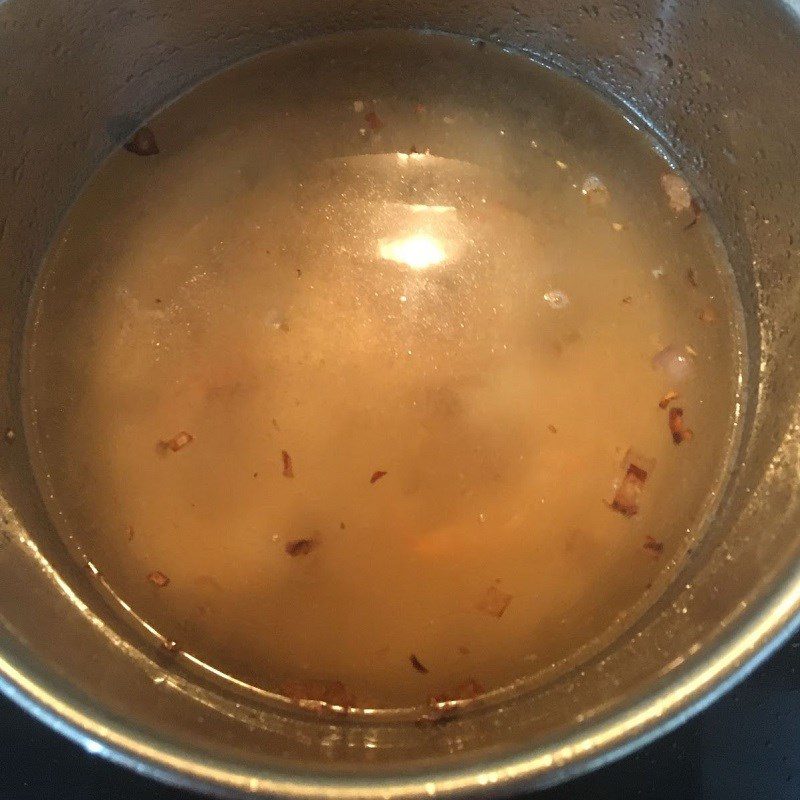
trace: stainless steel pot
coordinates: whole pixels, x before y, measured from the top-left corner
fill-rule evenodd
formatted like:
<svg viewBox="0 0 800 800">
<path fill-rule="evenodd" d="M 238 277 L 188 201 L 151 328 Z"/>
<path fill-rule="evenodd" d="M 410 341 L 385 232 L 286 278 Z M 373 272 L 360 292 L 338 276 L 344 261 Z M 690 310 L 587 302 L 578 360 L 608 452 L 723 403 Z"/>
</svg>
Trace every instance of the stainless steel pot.
<svg viewBox="0 0 800 800">
<path fill-rule="evenodd" d="M 618 756 L 672 727 L 725 689 L 786 637 L 800 610 L 800 420 L 798 416 L 800 309 L 800 4 L 795 0 L 601 0 L 583 5 L 554 0 L 484 3 L 449 0 L 331 3 L 320 0 L 194 0 L 5 0 L 0 5 L 0 357 L 7 378 L 0 391 L 0 421 L 18 434 L 0 445 L 0 687 L 34 714 L 94 752 L 173 782 L 228 791 L 361 798 L 475 792 L 552 784 Z M 169 99 L 209 74 L 270 46 L 314 34 L 367 27 L 417 27 L 482 37 L 530 52 L 613 93 L 671 143 L 726 239 L 748 319 L 750 384 L 740 456 L 709 534 L 664 599 L 603 654 L 537 691 L 437 726 L 303 716 L 229 696 L 192 678 L 179 659 L 150 649 L 120 626 L 98 595 L 96 583 L 69 559 L 46 516 L 29 468 L 19 409 L 20 340 L 32 281 L 57 223 L 79 188 L 120 137 Z"/>
</svg>

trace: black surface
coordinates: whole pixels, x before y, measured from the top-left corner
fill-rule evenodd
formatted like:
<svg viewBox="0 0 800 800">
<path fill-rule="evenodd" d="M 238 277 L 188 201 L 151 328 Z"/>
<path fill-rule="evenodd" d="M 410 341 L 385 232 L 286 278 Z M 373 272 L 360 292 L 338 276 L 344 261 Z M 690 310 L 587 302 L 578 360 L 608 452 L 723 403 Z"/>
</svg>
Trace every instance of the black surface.
<svg viewBox="0 0 800 800">
<path fill-rule="evenodd" d="M 756 672 L 710 708 L 669 735 L 621 761 L 559 787 L 537 794 L 537 800 L 644 798 L 654 800 L 800 800 L 800 633 Z M 6 700 L 0 698 L 0 799 L 5 800 L 190 800 L 196 796 L 158 784 L 91 755 L 36 722 Z"/>
</svg>

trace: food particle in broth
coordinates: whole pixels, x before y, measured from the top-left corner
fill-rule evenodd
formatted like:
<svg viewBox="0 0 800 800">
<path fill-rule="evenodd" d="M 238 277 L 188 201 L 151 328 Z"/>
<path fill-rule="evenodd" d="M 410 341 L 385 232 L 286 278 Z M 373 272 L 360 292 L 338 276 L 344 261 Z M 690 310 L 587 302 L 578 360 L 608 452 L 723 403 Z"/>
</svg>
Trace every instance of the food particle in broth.
<svg viewBox="0 0 800 800">
<path fill-rule="evenodd" d="M 209 80 L 154 117 L 105 162 L 70 210 L 43 267 L 27 335 L 27 424 L 40 484 L 58 528 L 78 558 L 93 565 L 113 592 L 171 646 L 235 680 L 313 708 L 381 709 L 459 705 L 495 689 L 544 679 L 583 660 L 626 629 L 658 597 L 713 508 L 735 435 L 739 320 L 723 249 L 687 182 L 670 168 L 653 140 L 585 86 L 515 55 L 448 37 L 384 32 L 333 37 L 275 50 Z"/>
</svg>

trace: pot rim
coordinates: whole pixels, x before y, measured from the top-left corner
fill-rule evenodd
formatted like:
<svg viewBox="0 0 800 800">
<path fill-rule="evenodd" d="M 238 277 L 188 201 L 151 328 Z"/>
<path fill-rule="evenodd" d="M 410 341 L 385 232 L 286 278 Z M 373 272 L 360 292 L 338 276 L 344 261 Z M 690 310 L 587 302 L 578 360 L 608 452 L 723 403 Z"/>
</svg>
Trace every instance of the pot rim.
<svg viewBox="0 0 800 800">
<path fill-rule="evenodd" d="M 231 761 L 212 762 L 199 751 L 192 753 L 126 725 L 125 720 L 103 716 L 102 709 L 70 695 L 69 684 L 57 682 L 54 675 L 40 675 L 15 664 L 6 646 L 0 653 L 0 689 L 6 696 L 49 727 L 92 753 L 152 778 L 181 787 L 233 797 L 263 795 L 291 798 L 408 798 L 485 793 L 488 787 L 507 792 L 518 787 L 543 788 L 565 781 L 620 758 L 672 730 L 709 705 L 758 666 L 800 627 L 800 563 L 790 566 L 782 580 L 778 581 L 767 599 L 749 608 L 742 620 L 621 709 L 565 737 L 560 743 L 541 747 L 467 768 L 432 770 L 427 774 L 412 777 L 388 774 L 366 778 L 337 778 L 313 775 L 305 778 L 294 773 L 261 770 Z"/>
</svg>

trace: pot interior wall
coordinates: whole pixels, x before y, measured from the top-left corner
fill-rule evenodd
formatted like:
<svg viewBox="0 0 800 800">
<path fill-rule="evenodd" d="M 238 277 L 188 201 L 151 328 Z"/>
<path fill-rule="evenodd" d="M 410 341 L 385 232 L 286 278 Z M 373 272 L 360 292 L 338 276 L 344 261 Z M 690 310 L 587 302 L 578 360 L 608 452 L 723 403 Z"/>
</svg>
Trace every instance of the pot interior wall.
<svg viewBox="0 0 800 800">
<path fill-rule="evenodd" d="M 554 762 L 552 752 L 568 731 L 580 737 L 664 685 L 677 685 L 713 662 L 713 654 L 748 623 L 757 624 L 798 570 L 798 422 L 796 413 L 800 247 L 796 210 L 800 205 L 800 33 L 795 3 L 605 1 L 583 6 L 553 1 L 467 5 L 443 0 L 397 4 L 358 0 L 343 7 L 314 0 L 195 2 L 177 0 L 45 2 L 41 0 L 8 0 L 0 6 L 0 272 L 0 357 L 7 379 L 0 394 L 0 424 L 18 432 L 15 440 L 0 447 L 0 474 L 4 511 L 0 542 L 0 658 L 26 692 L 47 691 L 70 706 L 57 709 L 81 727 L 84 712 L 104 724 L 113 746 L 130 747 L 119 738 L 126 731 L 171 758 L 171 768 L 182 770 L 189 752 L 203 753 L 199 777 L 261 787 L 260 776 L 323 775 L 339 780 L 351 773 L 418 776 L 496 764 L 516 753 L 539 754 L 531 769 L 548 775 L 617 741 L 595 742 L 583 753 L 564 750 Z M 30 290 L 51 237 L 70 202 L 106 154 L 147 116 L 201 79 L 266 48 L 312 35 L 370 27 L 431 29 L 482 38 L 529 52 L 612 93 L 670 143 L 725 239 L 747 316 L 750 370 L 742 452 L 717 519 L 672 592 L 607 653 L 529 697 L 434 728 L 292 718 L 274 709 L 244 705 L 193 683 L 169 656 L 129 644 L 90 580 L 68 558 L 45 515 L 27 462 L 18 399 L 19 348 Z M 653 723 L 646 715 L 615 734 L 623 741 Z M 786 619 L 797 609 L 790 597 L 779 610 Z M 678 708 L 697 699 L 691 690 L 676 700 Z"/>
</svg>

